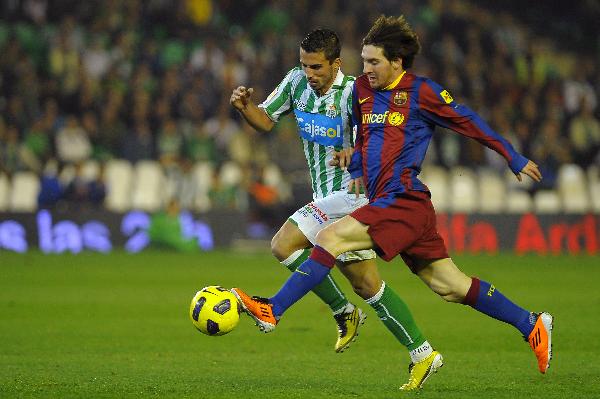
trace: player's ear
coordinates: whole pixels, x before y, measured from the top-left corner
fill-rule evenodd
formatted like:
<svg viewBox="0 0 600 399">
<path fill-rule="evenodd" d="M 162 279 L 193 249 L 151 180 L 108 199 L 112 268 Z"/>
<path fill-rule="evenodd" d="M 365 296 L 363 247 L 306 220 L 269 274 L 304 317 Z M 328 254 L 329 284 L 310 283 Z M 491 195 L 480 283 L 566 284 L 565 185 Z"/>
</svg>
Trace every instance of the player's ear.
<svg viewBox="0 0 600 399">
<path fill-rule="evenodd" d="M 341 60 L 340 58 L 336 58 L 332 63 L 332 67 L 333 66 L 335 70 L 339 70 L 341 66 Z"/>
<path fill-rule="evenodd" d="M 402 69 L 403 64 L 402 59 L 403 58 L 398 58 L 391 61 L 392 66 L 395 70 Z"/>
</svg>

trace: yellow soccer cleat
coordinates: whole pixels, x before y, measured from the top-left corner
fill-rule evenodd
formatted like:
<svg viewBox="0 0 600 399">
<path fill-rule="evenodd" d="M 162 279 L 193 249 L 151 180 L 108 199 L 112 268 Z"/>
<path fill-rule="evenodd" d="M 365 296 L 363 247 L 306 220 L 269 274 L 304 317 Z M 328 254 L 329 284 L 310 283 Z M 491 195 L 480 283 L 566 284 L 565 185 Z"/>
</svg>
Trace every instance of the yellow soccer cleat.
<svg viewBox="0 0 600 399">
<path fill-rule="evenodd" d="M 428 357 L 416 363 L 411 363 L 409 366 L 409 372 L 410 374 L 409 381 L 400 387 L 400 390 L 407 391 L 417 390 L 421 388 L 425 381 L 434 373 L 443 366 L 443 358 L 441 354 L 434 350 Z"/>
<path fill-rule="evenodd" d="M 351 312 L 344 312 L 334 316 L 336 322 L 338 327 L 338 338 L 335 347 L 335 352 L 341 353 L 350 346 L 351 342 L 355 341 L 358 334 L 358 329 L 359 325 L 363 324 L 367 316 L 362 310 L 355 306 Z"/>
<path fill-rule="evenodd" d="M 254 319 L 260 330 L 266 333 L 270 332 L 274 330 L 278 321 L 275 317 L 272 310 L 272 304 L 265 298 L 257 297 L 255 296 L 251 297 L 238 288 L 232 288 L 231 291 L 238 300 L 245 312 Z"/>
<path fill-rule="evenodd" d="M 533 329 L 528 338 L 528 341 L 537 358 L 539 371 L 544 374 L 545 374 L 550 365 L 550 361 L 552 358 L 552 346 L 551 337 L 553 326 L 553 316 L 547 312 L 543 312 L 538 314 L 536 322 Z"/>
</svg>

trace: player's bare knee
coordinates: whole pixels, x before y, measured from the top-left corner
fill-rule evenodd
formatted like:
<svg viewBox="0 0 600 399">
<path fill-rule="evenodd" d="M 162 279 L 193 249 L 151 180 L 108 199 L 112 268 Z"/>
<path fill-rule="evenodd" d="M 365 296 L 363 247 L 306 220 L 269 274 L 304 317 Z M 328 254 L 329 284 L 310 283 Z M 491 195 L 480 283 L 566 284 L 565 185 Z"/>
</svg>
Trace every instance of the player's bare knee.
<svg viewBox="0 0 600 399">
<path fill-rule="evenodd" d="M 356 283 L 352 282 L 352 287 L 355 293 L 363 299 L 366 300 L 373 297 L 377 294 L 379 287 L 364 280 Z"/>
<path fill-rule="evenodd" d="M 283 252 L 277 247 L 273 246 L 271 246 L 271 252 L 274 257 L 279 261 L 281 262 L 285 260 L 287 258 Z"/>
<path fill-rule="evenodd" d="M 290 256 L 289 249 L 280 238 L 277 234 L 271 239 L 271 252 L 275 258 L 277 258 L 280 262 L 286 259 Z"/>
<path fill-rule="evenodd" d="M 382 281 L 376 272 L 375 275 L 367 273 L 354 274 L 350 274 L 345 273 L 352 287 L 354 292 L 362 298 L 366 300 L 375 296 L 379 291 L 383 282 Z"/>
</svg>

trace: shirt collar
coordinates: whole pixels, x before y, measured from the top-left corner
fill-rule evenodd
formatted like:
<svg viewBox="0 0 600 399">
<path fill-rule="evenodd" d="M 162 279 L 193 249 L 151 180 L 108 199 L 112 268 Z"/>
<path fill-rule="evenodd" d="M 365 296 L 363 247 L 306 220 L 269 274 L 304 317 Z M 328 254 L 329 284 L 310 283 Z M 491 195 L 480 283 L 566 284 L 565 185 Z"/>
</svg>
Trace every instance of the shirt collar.
<svg viewBox="0 0 600 399">
<path fill-rule="evenodd" d="M 406 70 L 404 70 L 392 83 L 383 89 L 384 90 L 391 90 L 397 86 L 406 72 Z"/>
<path fill-rule="evenodd" d="M 327 94 L 331 92 L 332 90 L 336 89 L 340 89 L 343 87 L 341 86 L 345 76 L 341 70 L 342 69 L 338 69 L 338 71 L 336 77 L 333 82 L 331 87 L 329 89 L 325 94 Z"/>
</svg>

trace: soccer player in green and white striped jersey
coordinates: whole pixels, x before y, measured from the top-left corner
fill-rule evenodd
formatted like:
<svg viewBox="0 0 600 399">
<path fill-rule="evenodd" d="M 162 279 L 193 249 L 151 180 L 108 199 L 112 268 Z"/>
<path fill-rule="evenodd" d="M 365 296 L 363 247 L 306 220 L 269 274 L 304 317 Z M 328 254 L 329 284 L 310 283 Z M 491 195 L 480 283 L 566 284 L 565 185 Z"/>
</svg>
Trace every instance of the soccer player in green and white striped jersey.
<svg viewBox="0 0 600 399">
<path fill-rule="evenodd" d="M 260 106 L 273 121 L 278 121 L 282 115 L 294 112 L 298 125 L 304 152 L 308 163 L 315 200 L 346 188 L 349 180 L 349 174 L 338 165 L 331 165 L 335 152 L 350 147 L 354 146 L 350 117 L 351 103 L 352 98 L 351 93 L 354 77 L 344 75 L 339 69 L 328 91 L 322 94 L 314 90 L 311 86 L 318 84 L 315 78 L 308 78 L 302 68 L 296 67 L 290 71 L 279 85 Z M 319 60 L 316 65 L 320 65 Z"/>
<path fill-rule="evenodd" d="M 344 75 L 340 69 L 340 42 L 335 32 L 327 29 L 317 29 L 308 34 L 300 44 L 300 67 L 293 68 L 262 104 L 256 105 L 251 99 L 253 89 L 240 86 L 233 91 L 230 101 L 250 125 L 260 131 L 270 131 L 283 115 L 294 113 L 311 177 L 313 192 L 313 201 L 296 211 L 284 224 L 273 238 L 271 248 L 275 257 L 291 271 L 304 274 L 296 268 L 307 259 L 320 230 L 367 203 L 366 197 L 347 192 L 350 175 L 344 168 L 349 162 L 354 144 L 351 118 L 353 77 Z M 337 259 L 340 269 L 352 284 L 354 291 L 372 306 L 386 326 L 401 341 L 422 343 L 423 339 L 406 305 L 380 278 L 375 261 L 375 252 L 371 250 L 344 253 Z M 335 351 L 340 352 L 347 348 L 357 335 L 358 327 L 366 316 L 361 310 L 349 302 L 335 281 L 329 276 L 312 290 L 332 309 L 338 328 L 338 339 L 335 345 Z M 268 332 L 262 323 L 257 323 L 263 331 Z M 415 353 L 422 348 L 415 348 Z"/>
<path fill-rule="evenodd" d="M 345 190 L 350 179 L 349 174 L 339 166 L 331 165 L 335 152 L 354 147 L 353 138 L 350 126 L 352 77 L 346 76 L 340 71 L 339 42 L 334 32 L 326 30 L 317 30 L 305 37 L 306 46 L 300 50 L 301 67 L 293 68 L 265 101 L 258 106 L 251 101 L 252 90 L 241 87 L 235 88 L 230 102 L 255 129 L 269 132 L 281 117 L 294 111 L 310 172 L 314 201 L 301 208 L 287 220 L 272 240 L 272 252 L 278 260 L 293 272 L 307 257 L 319 230 L 365 203 L 365 198 L 356 199 Z M 335 351 L 340 352 L 347 348 L 358 333 L 358 327 L 366 317 L 362 311 L 349 302 L 344 294 L 332 278 L 328 278 L 313 290 L 332 310 L 338 327 L 338 339 L 335 345 Z M 373 251 L 362 251 L 358 253 L 342 255 L 340 261 L 351 261 L 358 267 L 365 262 L 368 269 L 377 272 L 374 261 L 375 255 Z"/>
</svg>

